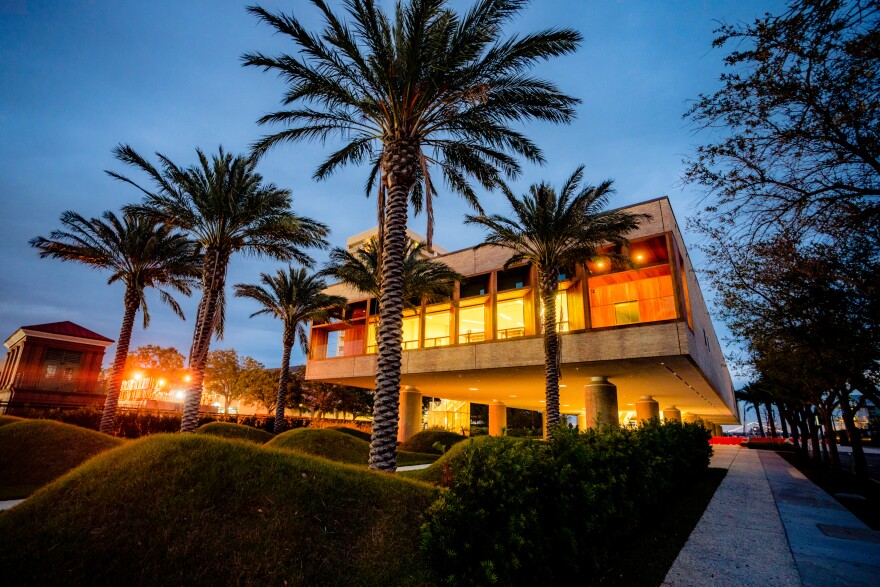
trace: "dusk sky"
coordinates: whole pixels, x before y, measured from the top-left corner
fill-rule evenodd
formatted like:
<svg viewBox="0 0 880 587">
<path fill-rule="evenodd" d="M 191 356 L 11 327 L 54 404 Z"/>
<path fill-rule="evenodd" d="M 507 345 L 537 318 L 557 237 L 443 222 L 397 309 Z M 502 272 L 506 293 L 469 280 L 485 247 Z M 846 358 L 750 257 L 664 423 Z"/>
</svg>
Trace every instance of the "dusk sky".
<svg viewBox="0 0 880 587">
<path fill-rule="evenodd" d="M 122 320 L 122 284 L 106 285 L 108 275 L 73 263 L 40 259 L 27 241 L 57 228 L 60 212 L 70 209 L 90 218 L 140 200 L 138 191 L 105 175 L 107 169 L 138 175 L 115 161 L 110 150 L 126 142 L 144 155 L 159 151 L 179 164 L 194 163 L 196 146 L 213 154 L 219 145 L 238 153 L 271 129 L 257 127 L 255 120 L 278 107 L 284 85 L 272 75 L 240 65 L 243 52 L 294 53 L 293 45 L 247 14 L 242 3 L 225 0 L 128 1 L 124 0 L 0 0 L 0 266 L 0 341 L 24 325 L 70 320 L 115 340 Z M 582 100 L 577 120 L 568 127 L 532 123 L 524 130 L 545 150 L 546 166 L 526 166 L 524 176 L 512 185 L 516 193 L 543 179 L 558 185 L 581 163 L 590 182 L 615 179 L 615 208 L 667 194 L 681 226 L 695 210 L 701 188 L 681 185 L 682 159 L 709 136 L 695 133 L 682 117 L 692 99 L 717 87 L 724 53 L 710 46 L 717 23 L 751 21 L 765 11 L 778 12 L 782 3 L 750 0 L 605 0 L 577 1 L 537 0 L 508 30 L 522 32 L 563 25 L 581 31 L 585 40 L 579 52 L 540 67 L 536 72 Z M 330 225 L 333 245 L 375 224 L 375 200 L 364 198 L 365 168 L 347 168 L 326 182 L 314 183 L 312 173 L 334 144 L 285 145 L 270 152 L 258 168 L 267 180 L 293 190 L 295 211 Z M 257 306 L 228 295 L 226 340 L 213 342 L 212 348 L 233 348 L 272 367 L 281 364 L 281 323 L 266 317 L 248 318 Z M 148 296 L 153 321 L 148 330 L 136 326 L 130 348 L 151 344 L 189 349 L 198 294 L 182 301 L 188 320 L 182 323 L 152 292 Z M 454 195 L 441 192 L 436 208 L 435 242 L 449 251 L 472 246 L 481 240 L 479 229 L 461 225 L 468 208 Z M 227 283 L 252 283 L 281 265 L 277 261 L 234 256 Z M 268 9 L 292 11 L 313 31 L 319 24 L 316 10 L 306 1 L 263 2 Z M 483 194 L 481 201 L 488 212 L 507 212 L 500 194 Z M 410 218 L 410 228 L 424 234 L 424 217 Z M 685 236 L 693 258 L 695 236 Z M 705 298 L 711 299 L 710 285 L 702 281 Z M 312 251 L 320 265 L 327 252 Z M 104 364 L 110 363 L 115 347 L 108 348 Z"/>
</svg>

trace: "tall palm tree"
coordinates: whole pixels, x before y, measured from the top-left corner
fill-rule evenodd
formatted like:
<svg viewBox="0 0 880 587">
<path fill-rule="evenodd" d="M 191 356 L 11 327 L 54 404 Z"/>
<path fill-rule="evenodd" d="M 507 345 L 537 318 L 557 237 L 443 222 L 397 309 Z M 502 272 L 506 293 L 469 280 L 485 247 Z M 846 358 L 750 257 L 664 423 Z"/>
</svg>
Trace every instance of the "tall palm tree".
<svg viewBox="0 0 880 587">
<path fill-rule="evenodd" d="M 423 257 L 424 244 L 410 241 L 407 246 L 403 266 L 403 297 L 405 307 L 411 307 L 414 301 L 424 299 L 429 303 L 451 298 L 455 282 L 463 281 L 464 277 L 441 261 Z M 368 295 L 379 298 L 381 293 L 380 257 L 376 242 L 371 240 L 362 247 L 352 252 L 337 247 L 331 250 L 328 264 L 321 273 L 347 284 Z"/>
<path fill-rule="evenodd" d="M 112 273 L 107 283 L 121 282 L 125 285 L 124 302 L 124 313 L 99 431 L 110 434 L 113 429 L 122 379 L 135 317 L 139 309 L 143 309 L 143 327 L 147 327 L 150 320 L 145 294 L 146 287 L 154 287 L 159 290 L 161 299 L 180 317 L 184 317 L 179 305 L 165 287 L 189 296 L 201 270 L 201 258 L 197 246 L 184 234 L 145 218 L 132 217 L 126 213 L 121 220 L 111 211 L 104 212 L 101 219 L 96 218 L 88 219 L 72 211 L 66 211 L 59 217 L 64 229 L 52 231 L 48 238 L 36 237 L 30 241 L 31 246 L 39 249 L 41 258 L 53 258 L 81 263 L 97 269 L 108 270 Z"/>
<path fill-rule="evenodd" d="M 625 235 L 638 227 L 646 215 L 606 209 L 609 198 L 613 192 L 611 180 L 607 180 L 597 186 L 587 185 L 582 187 L 583 169 L 581 165 L 567 180 L 559 193 L 547 183 L 533 184 L 528 193 L 519 198 L 504 187 L 505 194 L 515 216 L 510 218 L 499 215 L 484 216 L 467 215 L 466 222 L 484 227 L 488 232 L 483 245 L 494 245 L 511 249 L 513 254 L 504 267 L 528 261 L 536 267 L 542 307 L 545 366 L 547 427 L 549 436 L 560 422 L 559 399 L 559 343 L 556 319 L 556 298 L 558 291 L 558 280 L 562 270 L 600 257 L 609 258 L 617 264 L 626 263 L 626 258 L 618 254 L 601 253 L 599 248 L 609 243 L 621 246 L 626 245 Z"/>
<path fill-rule="evenodd" d="M 260 153 L 281 143 L 341 138 L 345 143 L 314 172 L 317 179 L 326 178 L 343 165 L 369 163 L 372 169 L 366 184 L 368 195 L 377 184 L 382 269 L 376 388 L 370 468 L 395 470 L 400 380 L 402 322 L 404 306 L 402 268 L 405 254 L 408 205 L 411 200 L 417 213 L 424 207 L 428 220 L 427 245 L 431 249 L 434 188 L 429 172 L 439 170 L 448 189 L 463 196 L 476 210 L 480 210 L 471 179 L 492 190 L 502 176 L 515 177 L 521 171 L 516 154 L 538 164 L 544 160 L 536 144 L 511 126 L 535 119 L 567 124 L 574 117 L 577 100 L 560 92 L 552 83 L 527 74 L 536 63 L 575 51 L 582 37 L 571 29 L 554 29 L 503 39 L 502 28 L 528 3 L 523 0 L 481 0 L 463 15 L 448 8 L 446 0 L 413 0 L 397 4 L 392 20 L 373 0 L 346 0 L 344 4 L 350 23 L 342 21 L 322 0 L 311 1 L 321 11 L 326 27 L 318 34 L 309 33 L 296 17 L 251 7 L 247 10 L 294 42 L 298 53 L 271 57 L 256 52 L 244 56 L 245 64 L 276 72 L 289 83 L 283 104 L 292 108 L 266 115 L 259 122 L 283 124 L 287 128 L 260 140 L 253 148 Z"/>
<path fill-rule="evenodd" d="M 202 292 L 189 359 L 191 382 L 185 399 L 181 432 L 193 432 L 197 426 L 205 364 L 212 336 L 223 337 L 225 284 L 228 266 L 233 253 L 243 253 L 311 265 L 313 260 L 302 251 L 303 247 L 326 247 L 327 226 L 291 212 L 291 192 L 266 182 L 256 170 L 257 161 L 254 157 L 234 156 L 222 149 L 210 159 L 197 148 L 199 164 L 186 167 L 179 166 L 157 153 L 161 165 L 158 169 L 127 145 L 116 147 L 115 154 L 119 160 L 145 173 L 153 186 L 149 189 L 118 173 L 108 172 L 111 176 L 136 186 L 146 195 L 142 204 L 128 207 L 130 211 L 181 229 L 200 245 L 203 251 Z"/>
<path fill-rule="evenodd" d="M 235 284 L 235 296 L 253 299 L 263 307 L 252 314 L 251 317 L 264 314 L 272 315 L 283 322 L 283 350 L 281 370 L 278 385 L 278 399 L 276 405 L 276 416 L 274 426 L 274 433 L 279 434 L 284 431 L 284 415 L 291 350 L 298 336 L 303 353 L 308 354 L 308 337 L 305 326 L 309 322 L 326 320 L 331 316 L 340 314 L 347 304 L 347 299 L 341 296 L 323 294 L 326 284 L 319 275 L 309 275 L 305 269 L 298 269 L 288 266 L 287 270 L 279 269 L 274 277 L 263 272 L 260 279 L 263 285 Z"/>
</svg>

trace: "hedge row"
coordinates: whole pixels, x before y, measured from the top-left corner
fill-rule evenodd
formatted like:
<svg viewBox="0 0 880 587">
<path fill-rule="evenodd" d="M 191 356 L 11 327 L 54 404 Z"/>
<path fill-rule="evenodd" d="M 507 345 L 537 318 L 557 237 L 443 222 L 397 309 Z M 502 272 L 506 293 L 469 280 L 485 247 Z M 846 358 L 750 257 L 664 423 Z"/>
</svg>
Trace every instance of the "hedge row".
<svg viewBox="0 0 880 587">
<path fill-rule="evenodd" d="M 611 550 L 620 546 L 669 495 L 707 470 L 711 453 L 708 432 L 700 425 L 652 422 L 636 430 L 613 428 L 582 433 L 559 427 L 551 442 L 503 438 L 474 442 L 450 462 L 451 480 L 449 489 L 429 508 L 422 530 L 422 546 L 440 584 L 456 585 L 506 585 L 561 584 L 575 577 L 585 581 L 599 571 Z"/>
<path fill-rule="evenodd" d="M 179 431 L 181 424 L 181 413 L 164 412 L 130 411 L 122 410 L 117 413 L 113 436 L 128 438 L 138 438 L 158 433 L 170 433 Z M 50 419 L 95 430 L 99 429 L 102 411 L 92 406 L 72 410 L 33 408 L 14 408 L 8 411 L 12 415 L 28 418 Z M 225 422 L 239 424 L 273 432 L 275 416 L 218 414 L 201 414 L 198 426 L 212 422 Z M 320 427 L 338 425 L 338 421 L 313 421 L 308 418 L 286 417 L 286 429 L 300 428 L 309 426 Z"/>
</svg>

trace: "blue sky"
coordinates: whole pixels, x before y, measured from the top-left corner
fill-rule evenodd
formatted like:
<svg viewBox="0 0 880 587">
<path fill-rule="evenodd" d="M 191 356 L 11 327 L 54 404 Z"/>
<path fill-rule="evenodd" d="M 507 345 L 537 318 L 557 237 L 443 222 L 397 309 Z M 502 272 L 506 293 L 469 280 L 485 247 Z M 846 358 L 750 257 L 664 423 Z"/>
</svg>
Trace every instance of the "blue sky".
<svg viewBox="0 0 880 587">
<path fill-rule="evenodd" d="M 273 76 L 239 65 L 242 52 L 294 52 L 293 46 L 248 15 L 240 2 L 215 0 L 136 1 L 132 0 L 0 0 L 0 268 L 0 337 L 5 338 L 21 325 L 69 320 L 116 339 L 122 315 L 122 285 L 105 286 L 107 275 L 70 263 L 39 259 L 27 240 L 57 228 L 59 214 L 67 208 L 92 217 L 140 199 L 135 190 L 111 179 L 102 170 L 126 171 L 112 158 L 111 149 L 126 142 L 143 154 L 161 152 L 182 165 L 194 161 L 194 149 L 243 151 L 267 130 L 257 127 L 256 118 L 278 107 L 283 84 Z M 597 0 L 587 1 L 537 0 L 511 25 L 511 32 L 566 25 L 580 31 L 585 39 L 581 51 L 543 66 L 536 73 L 556 82 L 565 92 L 583 99 L 576 122 L 566 127 L 532 123 L 524 130 L 544 149 L 547 165 L 526 168 L 514 191 L 543 179 L 558 184 L 579 164 L 586 164 L 588 181 L 616 180 L 616 207 L 668 194 L 680 224 L 694 211 L 701 189 L 681 184 L 682 159 L 708 137 L 694 132 L 682 118 L 690 100 L 717 87 L 724 52 L 710 47 L 717 23 L 750 21 L 765 11 L 778 11 L 780 3 L 745 0 Z M 324 183 L 311 181 L 312 172 L 334 145 L 302 144 L 278 148 L 265 157 L 259 169 L 267 180 L 293 190 L 296 211 L 329 224 L 334 245 L 374 224 L 376 202 L 363 196 L 366 168 L 349 168 Z M 272 367 L 280 364 L 280 324 L 266 317 L 247 319 L 255 305 L 230 297 L 226 340 L 213 343 L 213 348 L 233 348 Z M 449 251 L 474 245 L 482 236 L 476 228 L 461 226 L 467 207 L 453 195 L 442 194 L 437 206 L 435 241 Z M 131 348 L 147 344 L 172 345 L 186 353 L 192 332 L 192 321 L 182 322 L 150 295 L 153 322 L 148 330 L 136 327 Z M 256 282 L 261 272 L 275 272 L 278 262 L 235 256 L 227 283 Z M 316 12 L 306 1 L 264 2 L 266 8 L 293 12 L 312 30 L 319 24 Z M 485 194 L 481 200 L 487 211 L 505 211 L 499 195 Z M 409 220 L 411 229 L 424 234 L 424 217 Z M 198 297 L 183 301 L 186 314 L 191 317 Z M 685 237 L 693 254 L 694 237 Z M 314 256 L 322 262 L 327 254 L 317 251 Z M 109 362 L 115 347 L 110 347 L 104 361 Z"/>
</svg>

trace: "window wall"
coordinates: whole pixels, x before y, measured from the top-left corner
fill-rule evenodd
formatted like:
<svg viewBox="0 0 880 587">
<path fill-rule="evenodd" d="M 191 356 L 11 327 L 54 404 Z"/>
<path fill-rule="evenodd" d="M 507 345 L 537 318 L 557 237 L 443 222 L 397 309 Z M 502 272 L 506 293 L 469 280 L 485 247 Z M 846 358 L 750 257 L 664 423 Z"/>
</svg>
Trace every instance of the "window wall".
<svg viewBox="0 0 880 587">
<path fill-rule="evenodd" d="M 663 265 L 639 270 L 624 271 L 604 276 L 593 277 L 588 280 L 591 322 L 593 328 L 657 321 L 676 318 L 675 302 L 670 265 Z"/>
<path fill-rule="evenodd" d="M 452 327 L 452 315 L 451 304 L 441 304 L 427 307 L 425 311 L 425 319 L 424 348 L 430 348 L 451 345 Z"/>
<path fill-rule="evenodd" d="M 479 342 L 487 339 L 486 334 L 486 305 L 483 301 L 470 305 L 460 305 L 458 312 L 458 343 L 464 343 Z"/>
</svg>

